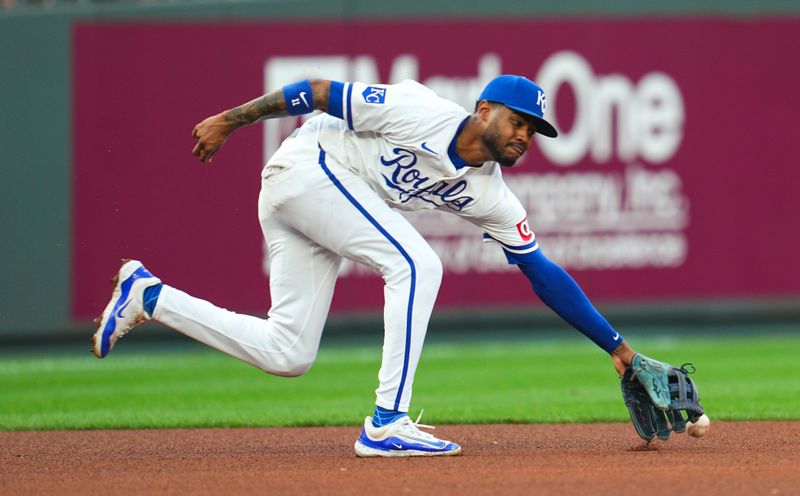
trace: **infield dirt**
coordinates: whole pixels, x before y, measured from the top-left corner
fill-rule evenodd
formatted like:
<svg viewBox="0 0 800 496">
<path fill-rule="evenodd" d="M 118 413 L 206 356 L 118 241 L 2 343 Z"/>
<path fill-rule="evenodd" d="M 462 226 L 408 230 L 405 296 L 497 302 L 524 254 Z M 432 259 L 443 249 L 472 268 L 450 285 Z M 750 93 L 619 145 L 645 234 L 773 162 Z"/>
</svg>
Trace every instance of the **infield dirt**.
<svg viewBox="0 0 800 496">
<path fill-rule="evenodd" d="M 399 459 L 357 459 L 351 447 L 360 430 L 356 427 L 32 432 L 0 432 L 0 494 L 82 494 L 433 494 L 437 495 L 528 494 L 766 495 L 800 494 L 800 422 L 713 422 L 711 432 L 701 440 L 675 434 L 668 442 L 643 443 L 629 424 L 537 425 L 454 425 L 437 427 L 436 435 L 462 443 L 463 455 L 455 457 Z"/>
</svg>

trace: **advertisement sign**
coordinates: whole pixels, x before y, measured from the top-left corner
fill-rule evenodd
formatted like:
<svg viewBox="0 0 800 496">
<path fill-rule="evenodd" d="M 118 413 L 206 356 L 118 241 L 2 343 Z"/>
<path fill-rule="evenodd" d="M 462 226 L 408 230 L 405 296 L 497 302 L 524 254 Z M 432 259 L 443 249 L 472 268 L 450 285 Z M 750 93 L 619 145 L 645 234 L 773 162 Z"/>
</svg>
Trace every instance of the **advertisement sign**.
<svg viewBox="0 0 800 496">
<path fill-rule="evenodd" d="M 539 138 L 515 168 L 503 170 L 506 182 L 527 209 L 529 224 L 546 255 L 568 269 L 594 301 L 631 301 L 800 295 L 800 266 L 792 260 L 800 248 L 795 217 L 800 210 L 800 174 L 793 148 L 799 104 L 792 98 L 800 84 L 800 69 L 789 49 L 800 41 L 800 20 L 580 20 L 463 22 L 167 23 L 79 23 L 74 30 L 74 161 L 73 314 L 77 320 L 95 315 L 109 296 L 104 284 L 122 258 L 139 258 L 167 283 L 234 310 L 263 314 L 269 306 L 268 261 L 257 218 L 260 167 L 302 120 L 289 117 L 239 129 L 207 166 L 191 155 L 193 126 L 202 119 L 303 78 L 390 83 L 414 78 L 471 111 L 484 84 L 504 72 L 529 76 L 547 91 L 548 114 L 560 132 L 558 139 Z M 452 214 L 425 210 L 407 216 L 441 257 L 446 272 L 438 305 L 453 307 L 540 304 L 517 268 L 507 264 L 498 245 L 483 243 L 480 230 Z M 332 311 L 377 310 L 382 306 L 382 280 L 368 268 L 347 261 L 342 267 Z"/>
</svg>

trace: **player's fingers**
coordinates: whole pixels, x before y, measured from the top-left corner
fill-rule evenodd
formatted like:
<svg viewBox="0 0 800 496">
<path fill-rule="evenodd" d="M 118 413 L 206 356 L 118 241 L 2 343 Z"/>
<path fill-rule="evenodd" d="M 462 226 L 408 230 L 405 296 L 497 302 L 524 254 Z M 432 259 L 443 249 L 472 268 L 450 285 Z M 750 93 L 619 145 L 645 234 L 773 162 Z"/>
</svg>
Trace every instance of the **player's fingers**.
<svg viewBox="0 0 800 496">
<path fill-rule="evenodd" d="M 205 147 L 201 150 L 202 156 L 201 154 L 201 159 L 202 161 L 207 163 L 210 157 L 213 153 L 213 147 Z"/>
<path fill-rule="evenodd" d="M 192 137 L 196 139 L 198 139 L 198 126 L 200 125 L 197 125 L 193 128 L 192 133 Z"/>
<path fill-rule="evenodd" d="M 207 161 L 208 153 L 209 153 L 207 149 L 202 146 L 202 145 L 198 144 L 196 147 L 197 151 L 197 153 L 195 153 L 199 158 L 201 162 L 205 162 Z"/>
<path fill-rule="evenodd" d="M 192 151 L 192 154 L 195 155 L 199 156 L 201 153 L 202 148 L 200 142 L 197 142 Z"/>
</svg>

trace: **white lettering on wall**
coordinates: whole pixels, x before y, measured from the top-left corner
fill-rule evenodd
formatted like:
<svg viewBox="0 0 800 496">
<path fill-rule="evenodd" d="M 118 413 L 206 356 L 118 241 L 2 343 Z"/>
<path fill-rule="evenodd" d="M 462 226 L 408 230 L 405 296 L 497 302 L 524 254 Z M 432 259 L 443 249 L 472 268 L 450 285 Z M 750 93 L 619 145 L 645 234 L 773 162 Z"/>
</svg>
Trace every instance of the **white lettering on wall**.
<svg viewBox="0 0 800 496">
<path fill-rule="evenodd" d="M 537 143 L 547 158 L 556 164 L 564 166 L 574 165 L 589 155 L 594 162 L 603 163 L 609 161 L 615 150 L 618 160 L 629 163 L 639 158 L 654 164 L 663 163 L 672 157 L 681 143 L 685 114 L 682 95 L 675 81 L 664 72 L 649 72 L 636 84 L 622 74 L 596 75 L 587 60 L 576 52 L 562 51 L 550 56 L 541 67 L 536 80 L 551 96 L 548 117 L 560 131 L 559 139 L 537 138 Z M 560 128 L 557 123 L 557 94 L 563 85 L 575 95 L 575 117 L 570 129 Z"/>
<path fill-rule="evenodd" d="M 640 165 L 630 165 L 622 171 L 517 174 L 505 176 L 505 181 L 527 210 L 530 224 L 547 256 L 566 267 L 586 269 L 631 268 L 654 267 L 658 268 L 677 267 L 685 261 L 688 251 L 688 241 L 683 231 L 689 224 L 689 202 L 682 192 L 682 182 L 677 173 L 669 169 L 649 170 Z M 466 271 L 503 271 L 506 263 L 501 251 L 491 243 L 483 247 L 472 225 L 451 214 L 432 210 L 403 213 L 431 244 L 448 272 L 462 273 Z M 353 267 L 344 269 L 358 275 L 360 269 Z"/>
</svg>

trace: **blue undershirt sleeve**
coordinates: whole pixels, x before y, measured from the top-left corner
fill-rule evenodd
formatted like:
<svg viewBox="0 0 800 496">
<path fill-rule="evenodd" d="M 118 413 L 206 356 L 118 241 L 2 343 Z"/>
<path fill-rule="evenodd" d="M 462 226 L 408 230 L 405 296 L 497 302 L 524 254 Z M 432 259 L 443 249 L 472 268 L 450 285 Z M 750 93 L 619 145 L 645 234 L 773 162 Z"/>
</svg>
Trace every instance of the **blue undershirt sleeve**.
<svg viewBox="0 0 800 496">
<path fill-rule="evenodd" d="M 344 83 L 337 81 L 330 81 L 330 88 L 327 114 L 343 119 L 343 109 L 344 87 Z"/>
<path fill-rule="evenodd" d="M 593 306 L 579 286 L 569 274 L 559 266 L 545 257 L 541 250 L 525 254 L 524 260 L 517 259 L 518 266 L 529 280 L 535 292 L 541 300 L 557 314 L 607 352 L 611 352 L 621 343 L 623 338 Z"/>
</svg>

